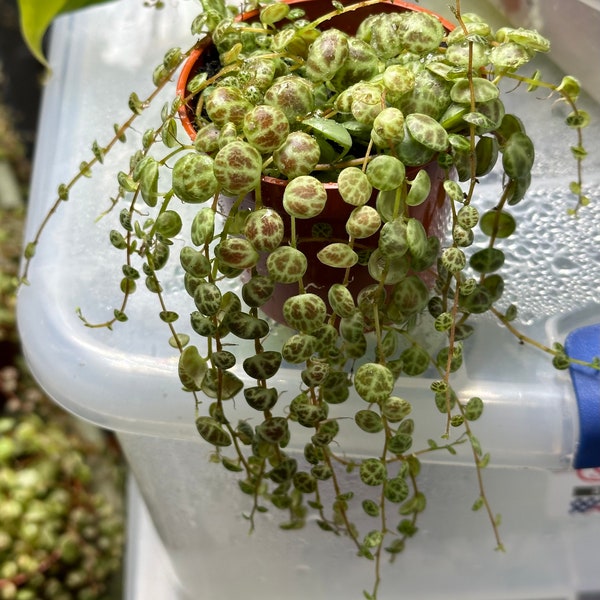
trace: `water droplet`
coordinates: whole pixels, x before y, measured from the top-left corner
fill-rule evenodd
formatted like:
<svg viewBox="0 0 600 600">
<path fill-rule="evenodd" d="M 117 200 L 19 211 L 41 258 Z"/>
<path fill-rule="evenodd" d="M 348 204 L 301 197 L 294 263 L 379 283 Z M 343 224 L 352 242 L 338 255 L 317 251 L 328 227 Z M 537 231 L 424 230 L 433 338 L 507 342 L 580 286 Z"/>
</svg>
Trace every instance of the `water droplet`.
<svg viewBox="0 0 600 600">
<path fill-rule="evenodd" d="M 558 275 L 563 276 L 567 276 L 576 273 L 581 266 L 569 257 L 562 255 L 557 255 L 552 262 L 551 267 L 553 272 Z"/>
</svg>

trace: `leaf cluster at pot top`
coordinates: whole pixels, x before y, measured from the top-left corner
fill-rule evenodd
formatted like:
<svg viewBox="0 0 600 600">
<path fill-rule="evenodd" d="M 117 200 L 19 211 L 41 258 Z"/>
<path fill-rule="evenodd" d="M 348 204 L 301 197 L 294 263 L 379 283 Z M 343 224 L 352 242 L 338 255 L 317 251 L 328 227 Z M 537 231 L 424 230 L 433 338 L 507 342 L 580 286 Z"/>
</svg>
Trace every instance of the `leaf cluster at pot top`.
<svg viewBox="0 0 600 600">
<path fill-rule="evenodd" d="M 497 308 L 504 289 L 502 240 L 519 232 L 509 207 L 525 199 L 536 152 L 522 120 L 505 111 L 498 85 L 506 77 L 527 90 L 546 88 L 567 105 L 566 119 L 575 139 L 565 152 L 573 158 L 576 175 L 571 186 L 579 207 L 587 203 L 580 175 L 585 153 L 581 133 L 589 117 L 575 106 L 580 86 L 572 77 L 548 84 L 536 73 L 525 76 L 519 71 L 536 53 L 549 51 L 549 42 L 534 31 L 506 28 L 496 31 L 474 14 L 462 14 L 457 3 L 454 30 L 424 10 L 393 11 L 391 2 L 368 0 L 352 5 L 322 2 L 324 15 L 310 21 L 299 4 L 270 3 L 248 17 L 217 0 L 202 0 L 204 10 L 192 24 L 193 33 L 207 35 L 190 51 L 170 50 L 152 75 L 157 89 L 165 87 L 188 55 L 199 49 L 200 59 L 181 95 L 163 108 L 159 124 L 144 131 L 141 146 L 118 176 L 119 224 L 110 232 L 111 258 L 120 250 L 122 302 L 105 326 L 127 321 L 127 304 L 140 287 L 156 295 L 159 315 L 171 332 L 171 344 L 179 354 L 178 376 L 183 387 L 196 398 L 196 426 L 201 437 L 214 447 L 213 459 L 239 475 L 239 488 L 250 497 L 248 518 L 252 527 L 258 514 L 273 508 L 287 515 L 283 528 L 299 529 L 312 514 L 322 529 L 347 535 L 359 555 L 375 561 L 375 583 L 368 597 L 376 597 L 383 554 L 397 555 L 414 533 L 427 500 L 419 485 L 420 455 L 434 451 L 456 452 L 461 443 L 470 446 L 478 472 L 490 461 L 471 425 L 482 415 L 485 399 L 458 395 L 451 375 L 462 367 L 463 349 L 473 331 L 472 315 L 490 312 L 514 331 L 515 307 Z M 411 418 L 411 401 L 402 391 L 402 378 L 429 374 L 433 415 L 440 415 L 442 442 L 430 440 L 426 448 L 413 448 L 413 436 L 420 425 Z M 144 100 L 130 95 L 131 116 L 107 147 L 93 142 L 93 157 L 70 182 L 61 185 L 54 211 L 132 125 L 155 95 Z M 191 307 L 187 316 L 170 310 L 160 271 L 176 262 Z M 496 208 L 481 215 L 477 207 L 477 182 L 493 170 L 502 172 Z M 341 429 L 373 438 L 372 456 L 349 458 L 339 441 Z M 338 271 L 339 280 L 315 291 L 306 273 L 315 262 Z M 334 234 L 328 211 L 333 183 L 346 210 L 342 234 Z M 289 291 L 279 307 L 288 335 L 273 336 L 278 325 L 264 315 L 283 285 Z M 499 546 L 498 526 L 480 478 L 473 509 L 486 508 Z M 335 26 L 336 20 L 366 8 L 366 16 L 351 33 Z M 273 205 L 267 194 L 269 177 L 284 188 L 281 206 Z M 559 346 L 548 349 L 557 367 L 566 368 L 570 360 Z M 297 365 L 297 381 L 278 381 L 281 365 Z M 367 269 L 368 283 L 357 291 L 350 288 L 357 268 Z M 471 247 L 476 227 L 490 240 L 485 249 Z M 236 403 L 246 402 L 254 417 L 245 420 L 236 415 Z M 444 340 L 433 346 L 423 341 L 424 327 Z M 45 224 L 26 250 L 27 264 L 33 257 Z M 242 356 L 235 350 L 241 339 L 251 343 L 252 353 Z M 177 126 L 180 113 L 191 119 L 186 137 Z M 419 218 L 418 209 L 432 203 L 436 208 L 427 220 Z M 342 490 L 341 478 L 347 471 L 356 474 L 351 487 Z M 329 415 L 346 401 L 349 406 L 345 419 Z M 191 220 L 182 205 L 198 205 Z M 304 249 L 307 242 L 320 244 L 313 255 Z M 189 334 L 178 326 L 183 316 L 191 326 Z M 311 224 L 309 233 L 299 233 L 303 222 Z"/>
</svg>

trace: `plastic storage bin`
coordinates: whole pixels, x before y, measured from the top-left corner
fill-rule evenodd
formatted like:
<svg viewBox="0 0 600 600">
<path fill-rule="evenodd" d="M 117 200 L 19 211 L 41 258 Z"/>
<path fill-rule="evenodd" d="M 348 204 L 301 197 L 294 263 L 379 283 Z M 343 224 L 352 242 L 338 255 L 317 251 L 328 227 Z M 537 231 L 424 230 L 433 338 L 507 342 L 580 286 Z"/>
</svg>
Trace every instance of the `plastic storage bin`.
<svg viewBox="0 0 600 600">
<path fill-rule="evenodd" d="M 193 398 L 182 392 L 176 375 L 177 358 L 167 345 L 168 333 L 157 317 L 153 297 L 135 295 L 128 310 L 129 323 L 110 330 L 85 328 L 75 312 L 79 306 L 90 321 L 105 321 L 120 298 L 118 266 L 121 256 L 98 253 L 119 214 L 97 218 L 108 206 L 116 183 L 107 175 L 113 162 L 127 156 L 127 146 L 115 149 L 92 179 L 83 181 L 70 201 L 61 206 L 45 233 L 29 275 L 31 284 L 20 291 L 18 317 L 25 353 L 36 377 L 52 398 L 72 412 L 117 434 L 185 597 L 210 599 L 238 597 L 298 600 L 308 598 L 334 600 L 356 597 L 371 582 L 372 564 L 356 557 L 347 543 L 309 523 L 300 534 L 286 535 L 266 516 L 251 536 L 242 514 L 247 508 L 247 497 L 233 492 L 229 474 L 209 463 L 209 449 L 195 432 Z M 394 565 L 384 565 L 381 598 L 508 599 L 577 598 L 579 593 L 600 593 L 600 574 L 597 565 L 600 543 L 600 492 L 594 471 L 564 474 L 579 456 L 582 425 L 570 373 L 554 371 L 547 356 L 523 346 L 494 322 L 482 320 L 472 350 L 466 357 L 459 387 L 487 400 L 487 408 L 475 431 L 492 455 L 492 466 L 486 470 L 486 489 L 496 511 L 503 515 L 502 534 L 507 553 L 493 552 L 494 542 L 486 516 L 470 511 L 478 490 L 467 452 L 454 456 L 440 454 L 423 468 L 422 484 L 429 498 L 418 535 Z M 124 0 L 59 20 L 53 32 L 51 58 L 53 73 L 45 93 L 29 208 L 28 239 L 53 201 L 58 185 L 71 177 L 82 159 L 89 157 L 92 140 L 110 136 L 114 121 L 126 119 L 128 94 L 135 90 L 141 98 L 150 88 L 148 66 L 159 63 L 168 44 L 186 47 L 194 42 L 185 28 L 198 7 L 191 2 L 167 3 L 168 16 L 141 7 L 138 1 Z M 559 118 L 551 119 L 552 105 L 532 95 L 526 109 L 539 116 L 539 124 L 528 132 L 547 153 L 538 156 L 536 179 L 528 198 L 515 208 L 523 215 L 524 241 L 511 248 L 506 264 L 513 277 L 529 284 L 524 295 L 507 288 L 506 297 L 522 306 L 523 331 L 548 343 L 564 340 L 570 332 L 600 322 L 600 230 L 600 109 L 590 98 L 583 103 L 596 119 L 586 136 L 589 158 L 586 183 L 592 187 L 592 204 L 575 223 L 566 213 L 572 162 L 559 155 L 553 141 L 569 134 Z M 438 437 L 443 427 L 429 398 L 428 380 L 407 380 L 411 399 L 422 393 L 425 402 L 414 402 L 415 409 L 432 413 L 431 430 L 422 432 L 423 438 Z M 165 283 L 172 309 L 185 313 L 185 294 Z M 541 61 L 544 76 L 561 78 L 554 65 Z M 480 192 L 493 207 L 494 197 L 483 185 Z M 596 330 L 585 330 L 594 348 Z M 555 203 L 564 205 L 565 211 L 548 210 Z M 586 466 L 594 467 L 595 446 Z M 359 454 L 365 449 L 355 444 L 351 451 Z M 143 118 L 135 129 L 144 131 Z"/>
<path fill-rule="evenodd" d="M 553 41 L 552 51 L 558 64 L 575 76 L 585 80 L 587 90 L 600 102 L 600 72 L 590 65 L 596 62 L 592 57 L 600 55 L 600 39 L 598 35 L 600 28 L 600 0 L 571 0 L 567 3 L 563 0 L 489 0 L 489 2 L 501 11 L 514 25 L 536 29 Z M 586 43 L 573 43 L 573 39 L 584 39 Z"/>
</svg>

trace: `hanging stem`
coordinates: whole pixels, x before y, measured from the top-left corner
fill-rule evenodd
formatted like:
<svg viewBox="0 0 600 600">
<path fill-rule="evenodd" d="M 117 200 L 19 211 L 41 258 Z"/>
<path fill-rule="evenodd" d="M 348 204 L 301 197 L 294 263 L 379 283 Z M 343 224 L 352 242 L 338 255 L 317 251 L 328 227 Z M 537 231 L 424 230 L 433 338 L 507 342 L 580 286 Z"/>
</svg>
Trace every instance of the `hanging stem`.
<svg viewBox="0 0 600 600">
<path fill-rule="evenodd" d="M 181 55 L 180 59 L 174 67 L 169 70 L 150 94 L 138 104 L 139 110 L 134 111 L 130 117 L 119 126 L 115 126 L 115 133 L 111 140 L 100 150 L 94 152 L 94 157 L 80 165 L 78 172 L 65 184 L 59 186 L 58 196 L 44 217 L 35 234 L 33 240 L 27 243 L 24 254 L 24 265 L 19 284 L 27 283 L 30 264 L 40 240 L 48 224 L 63 202 L 67 201 L 70 192 L 77 183 L 84 177 L 88 176 L 90 170 L 99 163 L 103 162 L 104 158 L 114 147 L 117 143 L 124 140 L 124 136 L 146 107 L 149 106 L 170 81 L 173 76 L 197 45 L 196 44 Z"/>
</svg>

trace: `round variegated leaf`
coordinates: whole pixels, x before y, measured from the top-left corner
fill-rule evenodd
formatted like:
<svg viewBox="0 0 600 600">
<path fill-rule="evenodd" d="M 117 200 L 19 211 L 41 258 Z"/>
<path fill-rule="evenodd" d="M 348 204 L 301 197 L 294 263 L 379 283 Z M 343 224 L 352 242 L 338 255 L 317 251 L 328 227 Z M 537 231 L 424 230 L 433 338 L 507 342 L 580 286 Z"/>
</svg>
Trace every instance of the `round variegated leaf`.
<svg viewBox="0 0 600 600">
<path fill-rule="evenodd" d="M 302 379 L 305 384 L 310 387 L 321 385 L 325 380 L 330 371 L 330 365 L 325 360 L 315 359 L 310 359 L 307 364 L 306 367 L 301 374 Z M 315 336 L 312 337 L 317 340 Z M 317 331 L 314 333 L 318 333 L 318 329 Z"/>
<path fill-rule="evenodd" d="M 402 369 L 405 374 L 409 376 L 418 376 L 424 373 L 430 365 L 430 358 L 428 352 L 424 349 L 417 345 L 415 345 L 408 348 L 401 353 Z"/>
<path fill-rule="evenodd" d="M 365 410 L 360 410 L 354 415 L 354 419 L 359 428 L 368 433 L 376 433 L 380 431 L 384 428 L 384 424 L 379 414 L 371 410 L 363 409 Z"/>
<path fill-rule="evenodd" d="M 272 25 L 286 18 L 290 11 L 290 7 L 288 4 L 280 3 L 275 3 L 275 4 L 267 6 L 261 11 L 260 15 L 260 19 L 262 23 L 268 25 Z"/>
<path fill-rule="evenodd" d="M 353 267 L 358 261 L 358 256 L 354 250 L 347 244 L 339 242 L 335 242 L 328 245 L 317 253 L 317 258 L 324 264 L 332 267 L 343 268 Z"/>
<path fill-rule="evenodd" d="M 413 90 L 415 85 L 415 77 L 413 72 L 408 66 L 396 64 L 392 64 L 387 67 L 383 74 L 383 83 L 387 91 L 396 96 L 399 97 Z"/>
<path fill-rule="evenodd" d="M 497 99 L 499 95 L 499 89 L 494 83 L 486 79 L 477 77 L 473 79 L 472 82 L 468 79 L 464 78 L 457 80 L 454 84 L 450 92 L 452 101 L 462 104 L 470 104 L 472 100 L 472 93 L 475 102 L 480 103 L 486 102 Z M 472 92 L 471 89 L 471 82 L 472 84 Z"/>
<path fill-rule="evenodd" d="M 411 435 L 406 433 L 400 432 L 391 437 L 388 443 L 388 447 L 389 451 L 395 454 L 400 455 L 404 454 L 411 448 L 413 440 Z"/>
<path fill-rule="evenodd" d="M 520 28 L 516 29 L 509 27 L 501 27 L 496 33 L 496 40 L 499 42 L 504 42 L 508 40 L 515 42 L 529 49 L 539 52 L 548 52 L 550 49 L 550 41 L 535 30 Z"/>
<path fill-rule="evenodd" d="M 200 356 L 197 346 L 187 346 L 180 355 L 178 366 L 178 372 L 181 383 L 187 389 L 195 391 L 199 391 L 201 387 L 208 370 L 208 366 L 206 360 Z"/>
<path fill-rule="evenodd" d="M 394 378 L 392 373 L 386 366 L 376 363 L 365 363 L 358 368 L 354 377 L 354 385 L 357 392 L 362 399 L 370 403 L 380 403 L 390 396 L 394 386 Z"/>
<path fill-rule="evenodd" d="M 466 229 L 471 229 L 476 226 L 479 221 L 479 212 L 475 206 L 471 205 L 468 205 L 461 207 L 457 214 L 457 221 L 459 225 Z"/>
<path fill-rule="evenodd" d="M 314 82 L 321 82 L 331 80 L 349 56 L 348 35 L 337 29 L 330 29 L 323 32 L 310 46 L 306 62 L 307 77 Z"/>
<path fill-rule="evenodd" d="M 354 209 L 348 218 L 346 225 L 346 230 L 349 235 L 356 239 L 361 239 L 369 237 L 378 231 L 381 225 L 381 219 L 376 209 L 370 206 L 361 206 Z"/>
<path fill-rule="evenodd" d="M 374 280 L 381 281 L 387 285 L 392 285 L 402 280 L 406 275 L 410 267 L 410 261 L 407 255 L 397 257 L 393 257 L 389 259 L 385 257 L 381 251 L 377 249 L 369 256 L 368 267 L 369 273 Z"/>
<path fill-rule="evenodd" d="M 504 146 L 503 151 L 502 162 L 505 173 L 512 179 L 519 179 L 529 175 L 535 159 L 535 152 L 533 143 L 527 135 L 519 132 L 514 132 L 509 138 Z"/>
<path fill-rule="evenodd" d="M 167 210 L 160 213 L 155 222 L 155 227 L 158 234 L 165 238 L 173 238 L 181 231 L 183 223 L 180 215 L 175 211 Z"/>
<path fill-rule="evenodd" d="M 316 339 L 311 335 L 301 333 L 290 336 L 284 343 L 282 349 L 283 358 L 288 362 L 294 364 L 298 364 L 303 363 L 310 359 L 315 352 L 316 344 Z"/>
<path fill-rule="evenodd" d="M 245 115 L 243 123 L 243 129 L 246 140 L 262 154 L 271 152 L 280 146 L 286 140 L 290 129 L 288 120 L 283 110 L 276 106 L 266 105 L 258 105 L 253 108 Z"/>
<path fill-rule="evenodd" d="M 269 443 L 277 444 L 285 440 L 289 433 L 287 422 L 287 419 L 280 417 L 271 417 L 259 425 L 256 429 L 257 434 L 265 441 Z"/>
<path fill-rule="evenodd" d="M 205 337 L 211 337 L 216 333 L 217 327 L 213 319 L 206 316 L 199 311 L 193 311 L 190 315 L 190 323 L 193 330 L 199 335 Z"/>
<path fill-rule="evenodd" d="M 417 54 L 421 54 L 434 51 L 439 47 L 443 40 L 446 33 L 440 19 L 433 15 L 425 12 L 413 11 L 409 11 L 401 15 L 401 25 L 398 34 L 402 41 L 403 48 L 406 48 Z"/>
<path fill-rule="evenodd" d="M 404 501 L 408 498 L 410 491 L 407 483 L 403 478 L 397 477 L 395 478 L 389 479 L 385 482 L 384 489 L 384 494 L 387 500 L 394 503 L 399 503 Z M 395 443 L 397 448 L 397 442 L 393 442 Z"/>
<path fill-rule="evenodd" d="M 399 422 L 407 416 L 409 415 L 412 409 L 411 404 L 405 399 L 395 396 L 390 396 L 381 403 L 381 411 L 388 421 L 394 423 Z"/>
<path fill-rule="evenodd" d="M 284 234 L 284 224 L 282 218 L 275 210 L 268 208 L 263 208 L 250 213 L 245 222 L 244 229 L 244 235 L 251 243 L 254 248 L 259 252 L 264 251 L 270 252 L 276 249 L 281 244 Z"/>
<path fill-rule="evenodd" d="M 230 123 L 234 124 L 236 128 L 241 128 L 244 117 L 252 105 L 245 99 L 241 90 L 236 86 L 223 86 L 215 87 L 206 99 L 205 106 L 210 121 L 216 124 L 220 127 L 223 127 Z"/>
<path fill-rule="evenodd" d="M 340 335 L 347 341 L 354 344 L 359 343 L 363 340 L 364 337 L 365 323 L 363 314 L 359 311 L 354 311 L 349 317 L 345 317 L 340 320 L 339 331 L 340 329 Z"/>
<path fill-rule="evenodd" d="M 269 479 L 278 484 L 289 484 L 297 471 L 297 462 L 295 458 L 286 457 L 277 464 L 268 474 Z M 289 434 L 285 434 L 284 437 L 289 437 Z"/>
<path fill-rule="evenodd" d="M 490 61 L 497 70 L 515 70 L 527 63 L 532 59 L 534 53 L 521 44 L 511 41 L 507 41 L 491 49 L 489 56 Z"/>
<path fill-rule="evenodd" d="M 283 315 L 289 326 L 301 332 L 308 333 L 312 333 L 323 325 L 327 314 L 327 308 L 324 301 L 318 296 L 312 293 L 303 293 L 286 299 L 283 306 Z"/>
<path fill-rule="evenodd" d="M 367 203 L 371 197 L 372 193 L 372 187 L 366 174 L 360 169 L 356 167 L 347 167 L 339 173 L 337 184 L 340 194 L 345 202 L 354 206 L 361 206 Z"/>
<path fill-rule="evenodd" d="M 325 206 L 327 201 L 327 194 L 324 184 L 314 177 L 308 175 L 298 177 L 289 182 L 284 191 L 283 200 L 283 206 L 287 213 L 293 217 L 301 219 L 307 219 L 315 217 L 321 213 Z"/>
<path fill-rule="evenodd" d="M 245 303 L 251 307 L 259 307 L 264 305 L 273 295 L 275 284 L 271 279 L 265 276 L 255 275 L 242 286 L 242 297 Z"/>
<path fill-rule="evenodd" d="M 193 277 L 198 278 L 208 277 L 210 270 L 210 262 L 204 253 L 189 246 L 185 246 L 181 249 L 180 256 L 180 263 L 186 273 Z"/>
<path fill-rule="evenodd" d="M 454 274 L 460 272 L 466 265 L 466 257 L 463 251 L 460 248 L 452 246 L 444 250 L 441 257 L 442 264 L 447 271 Z"/>
<path fill-rule="evenodd" d="M 262 172 L 262 159 L 260 153 L 246 142 L 236 140 L 225 145 L 217 154 L 214 161 L 214 174 L 222 189 L 227 195 L 236 196 L 247 193 L 256 188 L 259 184 Z"/>
<path fill-rule="evenodd" d="M 470 398 L 465 407 L 465 418 L 470 421 L 476 420 L 482 415 L 484 407 L 483 401 L 478 396 Z"/>
<path fill-rule="evenodd" d="M 309 175 L 318 163 L 320 156 L 320 148 L 318 142 L 310 135 L 302 131 L 293 131 L 282 145 L 273 152 L 273 160 L 276 168 L 284 174 L 288 179 L 292 180 L 298 176 Z M 292 103 L 298 99 L 295 97 L 289 99 Z M 306 85 L 306 81 L 302 80 Z M 312 93 L 309 88 L 310 95 Z"/>
<path fill-rule="evenodd" d="M 259 256 L 257 251 L 247 239 L 236 237 L 229 237 L 221 242 L 215 249 L 215 254 L 220 265 L 231 268 L 238 269 L 246 269 L 251 268 L 257 264 Z"/>
<path fill-rule="evenodd" d="M 429 299 L 429 291 L 427 287 L 419 277 L 412 275 L 402 280 L 395 285 L 392 292 L 391 301 L 396 309 L 402 314 L 407 315 L 415 314 L 425 308 Z"/>
<path fill-rule="evenodd" d="M 302 393 L 294 398 L 290 404 L 289 410 L 291 418 L 298 421 L 299 424 L 306 427 L 313 427 L 321 421 L 327 418 L 327 405 L 318 405 L 310 403 L 307 393 Z"/>
<path fill-rule="evenodd" d="M 377 486 L 383 484 L 387 477 L 387 469 L 385 464 L 381 460 L 374 458 L 370 458 L 362 461 L 359 470 L 360 480 L 367 485 L 372 486 Z"/>
<path fill-rule="evenodd" d="M 267 258 L 267 267 L 270 277 L 275 281 L 281 283 L 293 283 L 299 281 L 305 273 L 307 268 L 307 260 L 304 254 L 297 249 L 287 246 L 283 246 L 274 250 Z"/>
<path fill-rule="evenodd" d="M 460 43 L 455 43 L 449 46 L 445 55 L 445 60 L 450 64 L 456 67 L 463 69 L 469 68 L 475 71 L 484 67 L 489 63 L 488 52 L 488 44 L 464 41 Z"/>
<path fill-rule="evenodd" d="M 197 212 L 192 221 L 191 228 L 191 241 L 196 246 L 201 246 L 211 242 L 214 234 L 215 212 L 211 207 L 204 207 Z"/>
<path fill-rule="evenodd" d="M 267 388 L 260 386 L 244 388 L 244 396 L 249 406 L 255 410 L 262 412 L 270 410 L 274 407 L 278 399 L 279 393 L 277 388 Z"/>
<path fill-rule="evenodd" d="M 315 477 L 308 473 L 304 472 L 298 472 L 294 474 L 292 481 L 295 489 L 304 494 L 310 494 L 314 493 L 317 489 L 317 481 Z"/>
<path fill-rule="evenodd" d="M 157 161 L 150 156 L 146 156 L 140 163 L 142 165 L 139 171 L 140 192 L 145 203 L 149 206 L 154 207 L 158 200 L 158 189 L 159 167 Z"/>
<path fill-rule="evenodd" d="M 204 440 L 217 447 L 225 447 L 231 445 L 232 441 L 228 433 L 223 428 L 216 419 L 206 416 L 199 416 L 196 420 L 196 427 L 200 435 Z"/>
<path fill-rule="evenodd" d="M 398 218 L 384 224 L 381 230 L 379 238 L 378 247 L 383 257 L 391 260 L 404 256 L 409 248 L 407 236 L 407 224 L 403 219 Z"/>
<path fill-rule="evenodd" d="M 265 337 L 269 331 L 269 324 L 264 320 L 242 312 L 237 312 L 228 317 L 227 321 L 227 325 L 231 333 L 242 339 L 257 339 Z"/>
<path fill-rule="evenodd" d="M 328 289 L 328 300 L 335 314 L 341 317 L 350 317 L 355 312 L 356 308 L 353 296 L 346 286 L 339 283 L 335 283 Z"/>
<path fill-rule="evenodd" d="M 381 146 L 392 147 L 403 140 L 405 133 L 405 122 L 403 113 L 398 108 L 392 107 L 387 107 L 378 113 L 373 123 L 372 136 L 373 134 L 383 143 L 377 144 Z"/>
<path fill-rule="evenodd" d="M 423 203 L 428 198 L 431 188 L 431 181 L 428 172 L 423 169 L 417 172 L 417 174 L 414 180 L 410 181 L 410 189 L 406 198 L 406 204 L 410 206 L 417 206 Z"/>
<path fill-rule="evenodd" d="M 487 127 L 479 126 L 477 129 L 478 136 L 494 130 L 500 126 L 505 115 L 505 108 L 501 98 L 496 98 L 486 102 L 476 104 L 476 111 L 483 115 L 488 119 L 489 123 Z"/>
<path fill-rule="evenodd" d="M 218 187 L 217 180 L 213 172 L 213 159 L 206 154 L 191 152 L 178 159 L 173 168 L 172 177 L 172 183 L 174 194 L 184 202 L 195 203 L 205 202 L 213 197 Z"/>
<path fill-rule="evenodd" d="M 230 371 L 220 371 L 217 369 L 210 369 L 203 381 L 201 391 L 210 398 L 224 400 L 231 399 L 244 389 L 244 382 Z"/>
<path fill-rule="evenodd" d="M 232 368 L 236 363 L 236 358 L 234 354 L 228 351 L 223 350 L 212 353 L 212 359 L 213 363 L 218 369 L 225 370 Z"/>
<path fill-rule="evenodd" d="M 218 286 L 211 282 L 201 282 L 196 288 L 194 292 L 194 301 L 196 306 L 201 313 L 206 316 L 213 316 L 219 311 L 222 299 L 222 295 Z"/>
<path fill-rule="evenodd" d="M 424 256 L 428 250 L 427 235 L 425 230 L 421 222 L 414 218 L 412 218 L 407 221 L 406 234 L 406 238 L 409 249 L 414 258 L 420 258 Z"/>
<path fill-rule="evenodd" d="M 480 273 L 490 273 L 496 271 L 504 264 L 505 256 L 502 251 L 496 248 L 485 248 L 478 251 L 472 255 L 469 261 L 470 266 L 476 271 Z"/>
<path fill-rule="evenodd" d="M 394 190 L 401 186 L 405 178 L 405 165 L 398 159 L 389 155 L 379 155 L 369 162 L 366 170 L 366 174 L 371 185 L 375 188 L 382 191 L 387 191 Z"/>
<path fill-rule="evenodd" d="M 406 127 L 413 139 L 420 144 L 431 150 L 438 152 L 442 152 L 446 150 L 448 146 L 448 135 L 446 131 L 435 119 L 428 115 L 417 113 L 412 113 L 406 117 Z"/>
<path fill-rule="evenodd" d="M 247 357 L 243 362 L 243 369 L 249 377 L 259 380 L 265 380 L 274 376 L 279 369 L 282 360 L 282 356 L 279 352 L 273 351 L 264 351 L 250 357 Z"/>
</svg>

